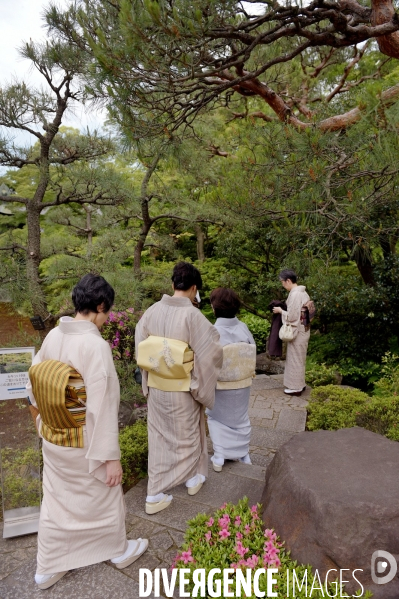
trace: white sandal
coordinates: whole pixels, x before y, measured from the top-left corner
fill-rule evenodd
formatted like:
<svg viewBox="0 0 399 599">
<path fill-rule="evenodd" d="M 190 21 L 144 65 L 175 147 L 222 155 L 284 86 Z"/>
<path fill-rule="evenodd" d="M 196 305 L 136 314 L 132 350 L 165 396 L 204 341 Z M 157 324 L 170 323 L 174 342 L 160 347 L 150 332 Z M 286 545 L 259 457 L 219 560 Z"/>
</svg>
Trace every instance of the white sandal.
<svg viewBox="0 0 399 599">
<path fill-rule="evenodd" d="M 161 501 L 155 502 L 146 502 L 145 506 L 145 510 L 146 514 L 151 515 L 155 514 L 165 509 L 170 506 L 173 496 L 167 495 L 165 495 L 162 499 Z"/>
<path fill-rule="evenodd" d="M 118 569 L 123 569 L 127 567 L 133 563 L 147 550 L 149 543 L 148 539 L 143 539 L 139 538 L 136 540 L 129 540 L 128 543 L 130 546 L 133 542 L 138 543 L 133 552 L 129 554 L 126 558 L 118 562 L 114 561 L 121 558 L 114 558 L 110 560 L 116 567 Z"/>
<path fill-rule="evenodd" d="M 69 572 L 67 571 L 57 573 L 48 575 L 43 575 L 35 574 L 35 581 L 39 589 L 43 590 L 47 589 L 51 587 L 55 584 L 64 576 Z"/>
</svg>

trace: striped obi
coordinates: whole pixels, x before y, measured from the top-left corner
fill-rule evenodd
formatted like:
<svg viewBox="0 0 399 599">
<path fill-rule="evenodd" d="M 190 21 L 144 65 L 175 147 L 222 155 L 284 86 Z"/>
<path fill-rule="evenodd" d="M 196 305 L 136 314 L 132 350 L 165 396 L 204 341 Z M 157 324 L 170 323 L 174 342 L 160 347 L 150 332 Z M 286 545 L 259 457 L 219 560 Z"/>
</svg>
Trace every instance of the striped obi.
<svg viewBox="0 0 399 599">
<path fill-rule="evenodd" d="M 66 447 L 84 448 L 83 430 L 86 420 L 86 390 L 80 374 L 72 367 L 64 363 L 54 360 L 47 360 L 30 367 L 29 373 L 32 389 L 41 417 L 41 427 L 40 432 L 43 438 L 53 444 Z"/>
</svg>

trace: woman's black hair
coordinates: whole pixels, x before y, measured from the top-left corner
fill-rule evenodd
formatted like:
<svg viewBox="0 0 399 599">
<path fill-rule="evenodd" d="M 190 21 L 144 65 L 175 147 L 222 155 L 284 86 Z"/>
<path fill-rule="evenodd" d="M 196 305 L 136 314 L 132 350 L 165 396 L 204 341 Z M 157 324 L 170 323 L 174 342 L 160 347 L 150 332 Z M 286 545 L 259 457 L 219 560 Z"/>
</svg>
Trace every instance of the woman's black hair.
<svg viewBox="0 0 399 599">
<path fill-rule="evenodd" d="M 292 284 L 297 282 L 297 275 L 294 270 L 290 269 L 285 269 L 280 272 L 279 277 L 280 280 L 283 281 L 291 280 Z"/>
<path fill-rule="evenodd" d="M 76 313 L 81 313 L 86 315 L 90 312 L 98 313 L 97 306 L 104 304 L 104 312 L 108 312 L 111 308 L 114 302 L 115 293 L 111 285 L 102 277 L 91 273 L 84 276 L 74 287 L 72 293 L 72 299 Z"/>
<path fill-rule="evenodd" d="M 192 264 L 187 262 L 181 261 L 175 265 L 171 279 L 175 290 L 181 290 L 186 291 L 194 285 L 196 286 L 198 290 L 202 290 L 202 280 L 200 272 Z"/>
<path fill-rule="evenodd" d="M 238 312 L 241 305 L 239 297 L 232 289 L 220 287 L 212 291 L 210 295 L 210 301 L 215 314 L 216 318 L 234 318 Z"/>
</svg>

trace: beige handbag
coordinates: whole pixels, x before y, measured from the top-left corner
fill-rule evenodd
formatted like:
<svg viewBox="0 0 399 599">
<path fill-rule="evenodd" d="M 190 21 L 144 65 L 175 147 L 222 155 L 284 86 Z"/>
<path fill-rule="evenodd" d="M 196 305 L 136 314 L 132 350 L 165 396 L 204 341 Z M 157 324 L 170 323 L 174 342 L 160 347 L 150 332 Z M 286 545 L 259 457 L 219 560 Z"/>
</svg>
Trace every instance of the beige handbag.
<svg viewBox="0 0 399 599">
<path fill-rule="evenodd" d="M 294 336 L 293 328 L 292 328 L 291 324 L 287 323 L 286 323 L 281 326 L 281 327 L 279 331 L 279 338 L 283 341 L 288 342 L 293 340 Z"/>
</svg>

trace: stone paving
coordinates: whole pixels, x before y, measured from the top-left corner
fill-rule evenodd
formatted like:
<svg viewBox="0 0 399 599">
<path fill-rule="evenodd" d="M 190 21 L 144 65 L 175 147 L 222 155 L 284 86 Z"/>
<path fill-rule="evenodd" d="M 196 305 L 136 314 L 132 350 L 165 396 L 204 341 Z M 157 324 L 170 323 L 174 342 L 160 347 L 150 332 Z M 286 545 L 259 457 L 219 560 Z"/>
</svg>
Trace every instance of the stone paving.
<svg viewBox="0 0 399 599">
<path fill-rule="evenodd" d="M 259 502 L 262 494 L 266 469 L 278 448 L 295 434 L 305 429 L 308 390 L 299 397 L 287 397 L 283 392 L 282 375 L 259 375 L 253 382 L 249 409 L 252 428 L 250 451 L 252 466 L 236 462 L 227 462 L 221 473 L 215 473 L 210 465 L 209 478 L 199 493 L 193 497 L 189 497 L 184 484 L 171 490 L 174 497 L 171 507 L 164 511 L 151 516 L 144 513 L 147 480 L 143 480 L 126 494 L 126 526 L 129 538 L 145 537 L 150 539 L 149 550 L 135 563 L 123 570 L 118 570 L 107 562 L 71 571 L 62 580 L 49 590 L 39 591 L 34 582 L 37 535 L 31 535 L 9 539 L 0 539 L 0 599 L 30 599 L 41 596 L 51 599 L 135 599 L 139 597 L 139 568 L 169 568 L 182 543 L 188 520 L 200 512 L 211 513 L 226 501 L 236 502 L 246 494 L 251 503 Z M 211 454 L 212 448 L 210 440 L 208 441 Z"/>
</svg>

